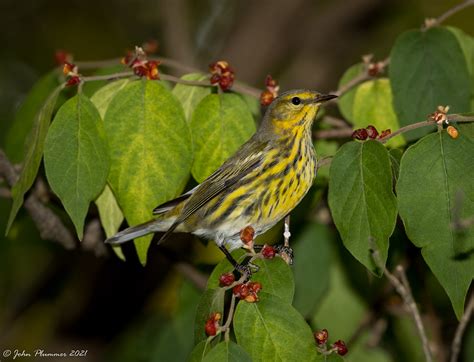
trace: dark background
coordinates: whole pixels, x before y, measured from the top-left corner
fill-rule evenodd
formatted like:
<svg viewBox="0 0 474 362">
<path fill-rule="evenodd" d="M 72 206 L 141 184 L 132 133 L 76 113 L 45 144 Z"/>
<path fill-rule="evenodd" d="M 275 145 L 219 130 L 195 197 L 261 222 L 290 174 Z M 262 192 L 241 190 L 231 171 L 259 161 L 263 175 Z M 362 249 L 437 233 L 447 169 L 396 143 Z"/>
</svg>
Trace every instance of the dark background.
<svg viewBox="0 0 474 362">
<path fill-rule="evenodd" d="M 74 54 L 76 60 L 96 60 L 120 57 L 130 48 L 148 39 L 156 39 L 159 43 L 159 54 L 206 71 L 208 63 L 225 58 L 235 68 L 237 79 L 262 89 L 266 74 L 271 74 L 280 82 L 282 90 L 307 87 L 324 91 L 335 90 L 341 74 L 364 54 L 374 53 L 377 59 L 385 58 L 389 53 L 395 39 L 403 31 L 421 26 L 425 17 L 436 17 L 457 2 L 428 0 L 272 1 L 206 1 L 164 0 L 108 1 L 102 0 L 34 1 L 0 0 L 0 148 L 17 108 L 35 80 L 54 66 L 54 52 L 63 48 Z M 8 238 L 3 235 L 11 203 L 9 197 L 0 199 L 0 346 L 30 350 L 41 348 L 52 352 L 73 349 L 88 349 L 87 360 L 146 360 L 147 350 L 168 339 L 171 347 L 177 341 L 162 335 L 177 311 L 176 300 L 194 299 L 199 293 L 190 287 L 178 288 L 181 282 L 170 262 L 176 259 L 199 259 L 202 271 L 209 271 L 211 267 L 205 263 L 205 252 L 196 251 L 196 239 L 178 236 L 175 240 L 176 246 L 150 252 L 150 265 L 143 269 L 133 260 L 127 263 L 120 261 L 110 250 L 95 246 L 67 252 L 60 246 L 40 238 L 34 225 L 25 211 L 21 211 Z M 469 34 L 474 34 L 474 9 L 470 8 L 449 19 L 446 23 L 459 27 Z M 176 351 L 178 360 L 189 351 Z M 209 257 L 211 264 L 217 260 L 214 254 Z M 53 198 L 53 204 L 59 208 L 60 204 Z M 176 322 L 183 323 L 192 317 Z"/>
</svg>

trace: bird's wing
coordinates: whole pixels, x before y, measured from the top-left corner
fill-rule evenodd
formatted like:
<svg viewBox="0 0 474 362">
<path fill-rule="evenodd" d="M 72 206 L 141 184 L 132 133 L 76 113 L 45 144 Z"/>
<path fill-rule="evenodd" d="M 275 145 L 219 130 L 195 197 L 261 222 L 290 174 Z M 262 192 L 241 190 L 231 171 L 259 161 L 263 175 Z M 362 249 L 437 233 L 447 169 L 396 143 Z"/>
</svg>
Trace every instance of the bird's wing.
<svg viewBox="0 0 474 362">
<path fill-rule="evenodd" d="M 168 201 L 159 205 L 153 209 L 153 214 L 156 215 L 164 213 L 172 209 L 185 200 L 188 199 L 199 186 L 199 185 L 189 191 L 181 195 L 174 199 Z"/>
<path fill-rule="evenodd" d="M 222 192 L 233 185 L 262 164 L 263 159 L 262 155 L 267 144 L 259 142 L 257 143 L 248 144 L 227 161 L 217 170 L 202 183 L 195 188 L 194 192 L 190 196 L 181 213 L 166 233 L 162 237 L 158 243 L 164 241 L 176 228 L 176 227 L 187 219 L 207 203 Z"/>
</svg>

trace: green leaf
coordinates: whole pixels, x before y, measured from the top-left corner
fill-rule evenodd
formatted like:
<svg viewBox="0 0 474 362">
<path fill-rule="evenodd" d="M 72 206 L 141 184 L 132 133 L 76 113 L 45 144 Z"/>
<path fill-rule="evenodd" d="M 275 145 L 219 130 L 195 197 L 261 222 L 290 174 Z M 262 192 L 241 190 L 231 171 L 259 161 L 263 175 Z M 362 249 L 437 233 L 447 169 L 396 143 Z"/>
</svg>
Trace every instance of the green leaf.
<svg viewBox="0 0 474 362">
<path fill-rule="evenodd" d="M 129 224 L 134 225 L 147 221 L 152 218 L 152 211 L 154 207 L 180 194 L 188 180 L 192 157 L 192 149 L 191 138 L 180 103 L 163 85 L 152 81 L 141 80 L 129 83 L 114 96 L 106 112 L 104 121 L 111 153 L 111 168 L 108 181 Z M 151 235 L 135 240 L 140 261 L 145 264 L 147 250 Z"/>
<path fill-rule="evenodd" d="M 226 93 L 224 94 L 211 94 L 205 97 L 197 106 L 194 113 L 190 124 L 194 142 L 195 149 L 195 159 L 192 168 L 193 177 L 199 182 L 201 182 L 214 171 L 227 159 L 234 154 L 241 145 L 249 139 L 256 129 L 254 121 L 250 112 L 247 106 L 239 95 Z"/>
<path fill-rule="evenodd" d="M 335 339 L 341 339 L 347 341 L 351 338 L 363 320 L 367 312 L 367 307 L 361 297 L 355 293 L 346 277 L 339 261 L 333 262 L 328 272 L 330 276 L 329 289 L 325 296 L 320 303 L 317 310 L 312 319 L 312 326 L 318 329 L 326 328 Z"/>
<path fill-rule="evenodd" d="M 472 255 L 474 248 L 474 227 L 457 230 L 455 228 L 456 221 L 472 218 L 474 214 L 474 172 L 472 157 L 474 153 L 474 140 L 460 131 L 458 139 L 452 139 L 445 130 L 425 137 L 407 150 L 402 158 L 397 190 L 400 212 L 408 236 L 415 245 L 422 248 L 422 256 L 448 294 L 458 319 L 463 314 L 465 297 L 474 275 L 474 259 Z"/>
<path fill-rule="evenodd" d="M 285 302 L 292 303 L 295 290 L 295 286 L 293 278 L 293 274 L 287 263 L 280 257 L 276 257 L 272 259 L 256 259 L 253 263 L 259 266 L 259 270 L 252 275 L 252 281 L 257 281 L 262 284 L 262 288 L 265 292 L 276 296 L 280 298 Z"/>
<path fill-rule="evenodd" d="M 252 281 L 257 281 L 261 283 L 264 291 L 270 294 L 276 295 L 286 302 L 290 303 L 292 302 L 295 289 L 292 272 L 290 268 L 283 259 L 279 257 L 276 257 L 272 259 L 256 259 L 253 263 L 259 267 L 259 270 L 252 275 Z M 223 259 L 215 268 L 211 274 L 208 280 L 207 288 L 219 288 L 219 275 L 230 272 L 234 269 L 227 259 Z M 242 250 L 238 250 L 231 253 L 237 261 L 243 261 L 245 254 Z"/>
<path fill-rule="evenodd" d="M 95 201 L 98 209 L 100 219 L 106 235 L 108 237 L 113 236 L 118 230 L 124 219 L 123 213 L 109 185 L 106 185 L 102 192 Z M 131 81 L 128 79 L 122 79 L 108 84 L 96 91 L 90 100 L 95 106 L 101 117 L 103 119 L 110 103 L 114 96 Z M 111 248 L 121 260 L 126 260 L 120 247 Z"/>
<path fill-rule="evenodd" d="M 403 152 L 401 149 L 392 149 L 388 151 L 390 152 L 389 153 L 391 164 L 392 172 L 394 183 L 395 185 L 397 181 L 399 176 L 399 171 L 401 159 Z"/>
<path fill-rule="evenodd" d="M 468 35 L 461 30 L 457 28 L 453 27 L 445 27 L 454 34 L 463 52 L 465 58 L 468 71 L 470 75 L 471 91 L 471 105 L 470 110 L 474 112 L 474 38 Z"/>
<path fill-rule="evenodd" d="M 220 313 L 223 317 L 225 289 L 221 288 L 217 288 L 215 289 L 208 289 L 202 294 L 201 298 L 197 307 L 195 320 L 194 327 L 194 341 L 196 345 L 199 342 L 207 339 L 207 335 L 205 333 L 205 323 L 213 313 Z"/>
<path fill-rule="evenodd" d="M 252 115 L 257 121 L 260 121 L 261 115 L 261 107 L 260 100 L 250 95 L 241 93 L 237 93 L 243 100 L 246 104 Z M 325 109 L 321 109 L 318 113 L 319 114 L 324 112 L 321 112 Z"/>
<path fill-rule="evenodd" d="M 196 344 L 190 355 L 188 359 L 189 362 L 199 362 L 203 361 L 206 355 L 208 354 L 212 347 L 210 341 L 206 339 Z"/>
<path fill-rule="evenodd" d="M 335 141 L 330 141 L 322 139 L 318 140 L 314 143 L 315 151 L 319 161 L 326 157 L 330 157 L 334 156 L 337 151 L 339 147 L 339 143 Z M 319 168 L 318 167 L 316 182 L 323 181 L 322 178 L 329 178 L 329 167 L 325 165 Z M 324 182 L 328 182 L 325 179 Z"/>
<path fill-rule="evenodd" d="M 387 257 L 389 244 L 388 240 L 394 229 L 397 215 L 397 208 L 396 199 L 392 189 L 392 171 L 388 152 L 384 146 L 377 141 L 369 141 L 365 142 L 348 142 L 339 149 L 331 163 L 328 201 L 334 221 L 345 246 L 354 256 L 359 261 L 373 273 L 380 276 L 382 272 L 375 264 L 370 250 L 376 247 L 384 264 Z"/>
<path fill-rule="evenodd" d="M 296 286 L 296 291 L 293 306 L 305 317 L 309 316 L 314 310 L 325 294 L 329 286 L 329 272 L 332 258 L 331 251 L 331 245 L 332 241 L 326 226 L 315 224 L 311 224 L 304 229 L 301 235 L 297 238 L 294 248 L 294 252 L 296 259 L 293 267 Z"/>
<path fill-rule="evenodd" d="M 46 175 L 51 188 L 59 197 L 75 226 L 79 239 L 82 239 L 85 218 L 91 201 L 95 199 L 105 186 L 109 168 L 108 152 L 104 134 L 103 125 L 99 113 L 87 97 L 79 94 L 66 102 L 59 110 L 54 119 L 46 137 L 44 154 Z"/>
<path fill-rule="evenodd" d="M 129 79 L 122 79 L 108 84 L 101 88 L 97 90 L 91 98 L 91 102 L 94 104 L 100 115 L 103 120 L 106 112 L 111 101 L 116 95 L 119 91 L 123 89 L 125 86 L 131 82 Z"/>
<path fill-rule="evenodd" d="M 344 117 L 349 121 L 353 122 L 353 109 L 354 99 L 358 85 L 347 92 L 338 99 L 338 106 L 339 110 Z M 339 82 L 339 88 L 340 88 L 359 75 L 364 71 L 364 63 L 357 63 L 352 66 L 346 70 Z"/>
<path fill-rule="evenodd" d="M 23 166 L 22 171 L 17 182 L 12 189 L 12 193 L 13 203 L 6 229 L 6 234 L 8 234 L 10 228 L 23 202 L 25 193 L 30 189 L 36 177 L 43 155 L 44 144 L 53 112 L 55 107 L 56 101 L 63 86 L 58 86 L 48 98 L 41 109 L 37 114 L 32 128 L 28 138 L 25 158 L 23 162 Z"/>
<path fill-rule="evenodd" d="M 403 33 L 397 40 L 391 52 L 389 72 L 394 100 L 394 107 L 401 126 L 407 125 L 425 120 L 428 114 L 432 113 L 436 110 L 438 105 L 449 105 L 452 112 L 456 113 L 470 111 L 471 81 L 464 55 L 454 35 L 446 28 L 434 27 L 425 31 L 414 30 Z M 414 139 L 426 134 L 431 129 L 421 128 L 407 134 L 407 139 Z"/>
<path fill-rule="evenodd" d="M 311 330 L 302 317 L 293 307 L 276 296 L 263 292 L 259 293 L 260 301 L 255 303 L 239 302 L 237 306 L 234 318 L 234 330 L 238 344 L 246 350 L 254 361 L 311 361 L 317 358 L 313 335 Z"/>
<path fill-rule="evenodd" d="M 101 222 L 107 237 L 108 238 L 116 234 L 120 226 L 124 219 L 123 213 L 122 212 L 110 187 L 106 185 L 101 194 L 97 198 L 95 202 L 97 206 Z"/>
<path fill-rule="evenodd" d="M 217 362 L 251 362 L 252 360 L 245 350 L 241 347 L 235 343 L 231 341 L 223 341 L 214 348 L 204 357 L 203 361 L 208 362 L 214 361 Z"/>
<path fill-rule="evenodd" d="M 211 93 L 211 87 L 201 86 L 194 86 L 177 83 L 173 89 L 172 92 L 181 103 L 183 107 L 185 115 L 187 121 L 190 122 L 193 113 L 196 107 L 202 99 Z M 209 76 L 199 73 L 190 73 L 192 74 L 187 74 L 181 77 L 181 79 L 189 81 L 201 81 L 208 80 Z"/>
<path fill-rule="evenodd" d="M 353 119 L 355 128 L 364 128 L 370 125 L 375 126 L 379 132 L 388 129 L 395 130 L 399 129 L 399 125 L 398 120 L 392 105 L 392 93 L 389 80 L 385 78 L 366 82 L 358 86 L 354 97 L 353 110 Z M 403 134 L 388 140 L 387 145 L 394 147 L 405 145 Z"/>
<path fill-rule="evenodd" d="M 39 79 L 28 94 L 16 113 L 12 126 L 8 130 L 5 139 L 5 151 L 12 163 L 17 163 L 21 162 L 24 155 L 25 141 L 34 124 L 35 118 L 48 98 L 60 84 L 58 70 L 51 71 Z"/>
</svg>

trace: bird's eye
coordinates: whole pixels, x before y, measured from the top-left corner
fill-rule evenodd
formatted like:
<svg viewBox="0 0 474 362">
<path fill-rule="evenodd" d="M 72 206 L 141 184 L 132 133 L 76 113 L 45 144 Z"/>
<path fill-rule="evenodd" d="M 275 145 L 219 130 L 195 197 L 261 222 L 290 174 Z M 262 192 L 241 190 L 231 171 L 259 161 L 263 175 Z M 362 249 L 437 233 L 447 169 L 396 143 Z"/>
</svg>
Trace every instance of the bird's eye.
<svg viewBox="0 0 474 362">
<path fill-rule="evenodd" d="M 299 105 L 301 103 L 301 99 L 298 97 L 293 97 L 291 101 L 293 105 Z"/>
</svg>

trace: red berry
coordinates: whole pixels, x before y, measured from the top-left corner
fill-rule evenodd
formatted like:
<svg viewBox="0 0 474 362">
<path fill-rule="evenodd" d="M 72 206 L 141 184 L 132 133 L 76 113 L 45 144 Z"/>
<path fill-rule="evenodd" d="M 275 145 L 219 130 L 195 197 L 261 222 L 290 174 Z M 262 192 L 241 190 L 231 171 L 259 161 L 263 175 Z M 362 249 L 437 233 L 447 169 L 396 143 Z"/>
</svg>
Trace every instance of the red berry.
<svg viewBox="0 0 474 362">
<path fill-rule="evenodd" d="M 73 76 L 69 78 L 66 83 L 66 86 L 73 86 L 79 84 L 80 82 L 81 81 L 79 76 Z"/>
<path fill-rule="evenodd" d="M 229 76 L 221 76 L 219 83 L 220 86 L 223 91 L 229 90 L 232 87 L 233 83 L 233 78 Z"/>
<path fill-rule="evenodd" d="M 381 139 L 391 134 L 391 129 L 387 129 L 382 131 L 381 132 L 378 137 L 380 139 Z"/>
<path fill-rule="evenodd" d="M 240 237 L 241 241 L 245 244 L 248 244 L 254 241 L 255 231 L 252 226 L 249 225 L 240 231 Z"/>
<path fill-rule="evenodd" d="M 260 98 L 260 104 L 263 106 L 267 106 L 271 104 L 274 99 L 273 93 L 268 90 L 265 90 L 261 93 Z"/>
<path fill-rule="evenodd" d="M 274 247 L 273 246 L 265 245 L 262 250 L 261 252 L 263 257 L 267 259 L 271 259 L 275 257 L 276 253 L 276 251 Z"/>
<path fill-rule="evenodd" d="M 217 332 L 217 328 L 216 324 L 214 320 L 207 320 L 205 326 L 205 332 L 207 336 L 215 336 Z"/>
<path fill-rule="evenodd" d="M 327 329 L 324 329 L 314 332 L 314 337 L 317 344 L 320 345 L 326 344 L 326 343 L 328 339 L 328 333 Z"/>
<path fill-rule="evenodd" d="M 205 324 L 205 331 L 206 335 L 210 336 L 214 336 L 217 334 L 217 330 L 219 325 L 219 323 L 218 323 L 221 318 L 222 317 L 220 313 L 212 313 L 208 319 Z"/>
<path fill-rule="evenodd" d="M 219 278 L 219 285 L 222 287 L 226 286 L 230 286 L 235 281 L 235 277 L 233 273 L 223 273 Z"/>
<path fill-rule="evenodd" d="M 220 75 L 218 74 L 213 74 L 210 79 L 210 83 L 214 85 L 218 83 L 219 83 L 220 79 Z"/>
<path fill-rule="evenodd" d="M 362 140 L 366 140 L 368 136 L 367 130 L 365 129 L 357 129 L 353 131 L 352 137 L 353 139 Z"/>
<path fill-rule="evenodd" d="M 342 356 L 344 356 L 346 353 L 347 355 L 348 350 L 345 344 L 342 340 L 338 340 L 331 346 L 336 349 L 337 353 Z"/>
<path fill-rule="evenodd" d="M 366 128 L 369 139 L 370 138 L 373 139 L 377 138 L 378 134 L 378 132 L 376 128 L 372 125 L 370 125 Z"/>
<path fill-rule="evenodd" d="M 233 293 L 237 298 L 241 299 L 245 299 L 249 294 L 249 289 L 247 285 L 245 284 L 237 284 L 233 289 Z"/>
<path fill-rule="evenodd" d="M 276 80 L 273 79 L 271 75 L 267 75 L 265 82 L 266 87 L 269 88 L 274 88 L 278 86 Z"/>
<path fill-rule="evenodd" d="M 258 293 L 262 288 L 262 286 L 260 282 L 248 282 L 247 285 L 249 289 L 250 292 L 254 293 Z"/>
</svg>

